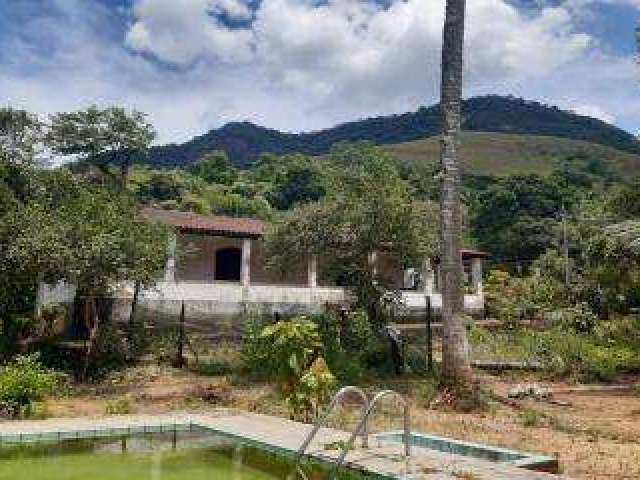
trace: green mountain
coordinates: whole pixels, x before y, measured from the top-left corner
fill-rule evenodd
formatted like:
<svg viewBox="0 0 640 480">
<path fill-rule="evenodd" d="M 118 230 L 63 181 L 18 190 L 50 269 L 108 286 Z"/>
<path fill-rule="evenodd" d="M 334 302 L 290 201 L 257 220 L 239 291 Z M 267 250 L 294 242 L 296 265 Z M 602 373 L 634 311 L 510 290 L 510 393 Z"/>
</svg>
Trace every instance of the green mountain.
<svg viewBox="0 0 640 480">
<path fill-rule="evenodd" d="M 230 123 L 180 145 L 172 144 L 153 148 L 147 162 L 156 167 L 185 166 L 195 161 L 204 154 L 213 150 L 224 150 L 236 166 L 247 166 L 252 164 L 261 153 L 273 153 L 277 154 L 298 153 L 317 155 L 326 154 L 335 143 L 346 142 L 369 141 L 379 145 L 401 144 L 436 136 L 439 132 L 439 105 L 424 107 L 415 112 L 366 119 L 342 124 L 332 128 L 300 134 L 286 133 L 258 126 L 248 122 Z M 603 121 L 562 110 L 556 107 L 512 97 L 484 96 L 465 100 L 463 107 L 463 129 L 467 131 L 565 138 L 604 146 L 632 154 L 640 154 L 640 144 L 633 135 Z M 410 149 L 398 146 L 397 151 Z"/>
</svg>

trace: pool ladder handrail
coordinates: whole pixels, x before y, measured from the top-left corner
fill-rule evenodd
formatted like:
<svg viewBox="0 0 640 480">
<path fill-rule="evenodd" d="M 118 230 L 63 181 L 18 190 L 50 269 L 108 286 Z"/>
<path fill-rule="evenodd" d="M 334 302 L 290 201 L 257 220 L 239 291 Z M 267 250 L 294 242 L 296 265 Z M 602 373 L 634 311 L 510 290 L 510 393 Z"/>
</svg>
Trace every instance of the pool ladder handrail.
<svg viewBox="0 0 640 480">
<path fill-rule="evenodd" d="M 334 396 L 331 402 L 324 413 L 316 422 L 313 428 L 299 448 L 296 455 L 296 461 L 306 452 L 306 450 L 321 428 L 326 422 L 328 418 L 343 397 L 349 393 L 354 393 L 358 395 L 362 401 L 362 415 L 365 414 L 369 407 L 369 401 L 367 396 L 361 388 L 354 386 L 345 386 L 338 391 Z M 368 448 L 368 437 L 366 425 L 362 431 L 362 443 L 364 448 Z"/>
<path fill-rule="evenodd" d="M 383 390 L 374 396 L 374 397 L 369 403 L 367 408 L 353 432 L 339 458 L 333 463 L 335 464 L 334 471 L 343 465 L 347 455 L 352 448 L 358 435 L 362 432 L 367 432 L 367 424 L 369 417 L 381 399 L 388 396 L 394 396 L 401 400 L 403 407 L 403 411 L 404 421 L 403 426 L 404 434 L 403 432 L 404 453 L 406 458 L 409 458 L 411 454 L 410 433 L 410 416 L 409 405 L 406 399 L 399 393 L 393 390 Z"/>
</svg>

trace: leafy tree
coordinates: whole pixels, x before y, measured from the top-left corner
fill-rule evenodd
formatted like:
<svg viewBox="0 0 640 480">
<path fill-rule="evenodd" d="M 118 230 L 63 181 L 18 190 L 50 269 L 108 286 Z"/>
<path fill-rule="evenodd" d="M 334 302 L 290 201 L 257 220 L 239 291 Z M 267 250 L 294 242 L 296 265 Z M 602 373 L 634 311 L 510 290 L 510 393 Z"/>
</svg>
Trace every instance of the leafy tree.
<svg viewBox="0 0 640 480">
<path fill-rule="evenodd" d="M 470 363 L 468 342 L 464 324 L 463 269 L 460 255 L 462 236 L 461 191 L 461 167 L 458 155 L 458 147 L 460 142 L 465 11 L 465 0 L 447 0 L 443 34 L 441 95 L 442 133 L 440 164 L 442 182 L 440 231 L 441 235 L 442 312 L 443 330 L 443 376 L 445 381 L 452 384 L 465 384 L 471 379 L 472 373 Z"/>
<path fill-rule="evenodd" d="M 191 175 L 187 172 L 178 169 L 168 170 L 150 170 L 146 168 L 133 168 L 129 187 L 139 201 L 146 204 L 157 204 L 161 205 L 166 202 L 173 202 L 172 205 L 180 205 L 185 196 L 192 194 L 200 194 L 204 191 L 206 184 L 200 179 Z"/>
<path fill-rule="evenodd" d="M 78 156 L 90 163 L 98 166 L 104 171 L 108 171 L 107 166 L 112 163 L 119 165 L 121 170 L 121 182 L 123 186 L 127 183 L 130 165 L 135 161 L 143 158 L 155 136 L 155 131 L 152 125 L 146 121 L 146 114 L 136 111 L 128 112 L 120 107 L 110 107 L 102 110 L 95 105 L 87 109 L 74 112 L 60 113 L 50 116 L 51 125 L 46 137 L 49 145 L 54 152 L 63 155 L 73 155 Z"/>
<path fill-rule="evenodd" d="M 265 199 L 260 197 L 250 198 L 231 192 L 225 189 L 208 188 L 203 195 L 204 199 L 207 204 L 207 212 L 202 213 L 211 213 L 220 215 L 237 216 L 248 216 L 266 219 L 271 218 L 272 210 L 269 202 Z"/>
<path fill-rule="evenodd" d="M 33 164 L 41 150 L 43 133 L 43 126 L 38 117 L 23 110 L 17 110 L 10 107 L 0 108 L 0 161 L 4 163 Z"/>
<path fill-rule="evenodd" d="M 303 155 L 287 155 L 283 156 L 267 155 L 262 155 L 254 167 L 247 171 L 244 178 L 253 185 L 261 187 L 257 193 L 265 197 L 276 209 L 287 210 L 299 203 L 319 200 L 326 193 L 325 164 L 324 160 Z"/>
<path fill-rule="evenodd" d="M 99 304 L 112 295 L 119 282 L 135 282 L 145 285 L 153 283 L 163 268 L 166 251 L 167 232 L 164 226 L 149 224 L 137 215 L 137 208 L 131 198 L 121 192 L 89 184 L 66 169 L 45 170 L 16 166 L 5 167 L 0 173 L 0 191 L 5 191 L 12 199 L 12 208 L 0 213 L 0 282 L 3 286 L 0 296 L 0 317 L 3 323 L 3 338 L 6 347 L 15 348 L 16 334 L 16 322 L 31 315 L 34 307 L 35 293 L 40 282 L 55 283 L 62 280 L 77 285 L 83 320 L 87 328 L 95 334 L 99 326 L 108 316 Z"/>
<path fill-rule="evenodd" d="M 607 203 L 607 209 L 611 215 L 620 219 L 629 219 L 640 218 L 640 180 L 636 180 L 627 185 L 623 185 L 613 190 L 612 194 Z"/>
<path fill-rule="evenodd" d="M 266 247 L 271 266 L 285 270 L 294 265 L 303 265 L 312 254 L 323 258 L 324 273 L 353 287 L 360 307 L 366 309 L 372 322 L 379 327 L 385 320 L 383 308 L 386 295 L 394 287 L 372 263 L 371 256 L 373 252 L 386 256 L 400 265 L 417 264 L 436 250 L 437 216 L 435 206 L 430 203 L 411 201 L 407 184 L 401 178 L 391 157 L 375 147 L 367 146 L 351 146 L 334 152 L 327 164 L 327 194 L 321 200 L 300 205 L 277 218 L 266 238 Z"/>
<path fill-rule="evenodd" d="M 226 185 L 232 185 L 237 177 L 237 171 L 230 162 L 225 152 L 221 151 L 214 151 L 203 156 L 188 168 L 191 173 L 203 179 L 209 183 L 214 183 Z"/>
<path fill-rule="evenodd" d="M 497 260 L 518 261 L 530 262 L 557 243 L 558 236 L 556 226 L 564 202 L 570 205 L 574 202 L 574 197 L 568 194 L 554 178 L 545 178 L 535 175 L 509 177 L 498 180 L 476 194 L 473 200 L 472 230 L 481 247 L 490 251 Z"/>
</svg>

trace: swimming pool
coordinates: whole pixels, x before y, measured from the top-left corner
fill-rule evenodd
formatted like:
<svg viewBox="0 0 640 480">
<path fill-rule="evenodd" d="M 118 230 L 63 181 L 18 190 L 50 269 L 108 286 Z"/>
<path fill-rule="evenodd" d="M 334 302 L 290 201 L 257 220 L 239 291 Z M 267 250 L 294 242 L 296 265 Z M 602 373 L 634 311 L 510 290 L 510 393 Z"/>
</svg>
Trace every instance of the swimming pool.
<svg viewBox="0 0 640 480">
<path fill-rule="evenodd" d="M 205 480 L 220 479 L 243 480 L 284 480 L 294 467 L 292 457 L 205 429 L 192 426 L 188 429 L 167 429 L 142 433 L 108 435 L 103 432 L 92 436 L 86 432 L 78 438 L 59 438 L 54 438 L 55 434 L 3 444 L 0 448 L 0 480 Z M 331 466 L 317 462 L 305 462 L 303 469 L 309 479 L 326 480 L 333 478 Z M 371 478 L 359 473 L 345 470 L 338 473 L 338 478 L 351 480 Z"/>
</svg>

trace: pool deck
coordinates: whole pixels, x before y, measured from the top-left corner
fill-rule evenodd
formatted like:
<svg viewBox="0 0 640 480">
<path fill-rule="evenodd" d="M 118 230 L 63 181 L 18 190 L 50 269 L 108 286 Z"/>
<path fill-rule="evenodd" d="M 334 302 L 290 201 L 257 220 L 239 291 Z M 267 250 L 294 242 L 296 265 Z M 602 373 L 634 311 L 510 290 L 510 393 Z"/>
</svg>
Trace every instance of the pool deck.
<svg viewBox="0 0 640 480">
<path fill-rule="evenodd" d="M 81 431 L 180 424 L 191 424 L 204 427 L 221 433 L 240 438 L 277 450 L 291 453 L 297 450 L 312 426 L 280 418 L 239 411 L 221 409 L 206 413 L 181 413 L 162 415 L 125 415 L 96 418 L 60 418 L 37 421 L 16 421 L 0 423 L 0 438 L 17 434 L 30 435 L 42 433 Z M 398 478 L 416 480 L 457 480 L 461 479 L 486 480 L 539 480 L 564 479 L 569 477 L 531 471 L 504 464 L 412 446 L 412 454 L 408 463 L 403 456 L 401 444 L 379 444 L 372 435 L 369 449 L 358 448 L 348 454 L 346 464 L 352 468 L 377 474 L 384 478 Z M 331 460 L 339 455 L 339 451 L 326 449 L 327 444 L 347 440 L 348 432 L 326 428 L 321 430 L 307 450 L 308 455 L 320 460 Z"/>
</svg>

